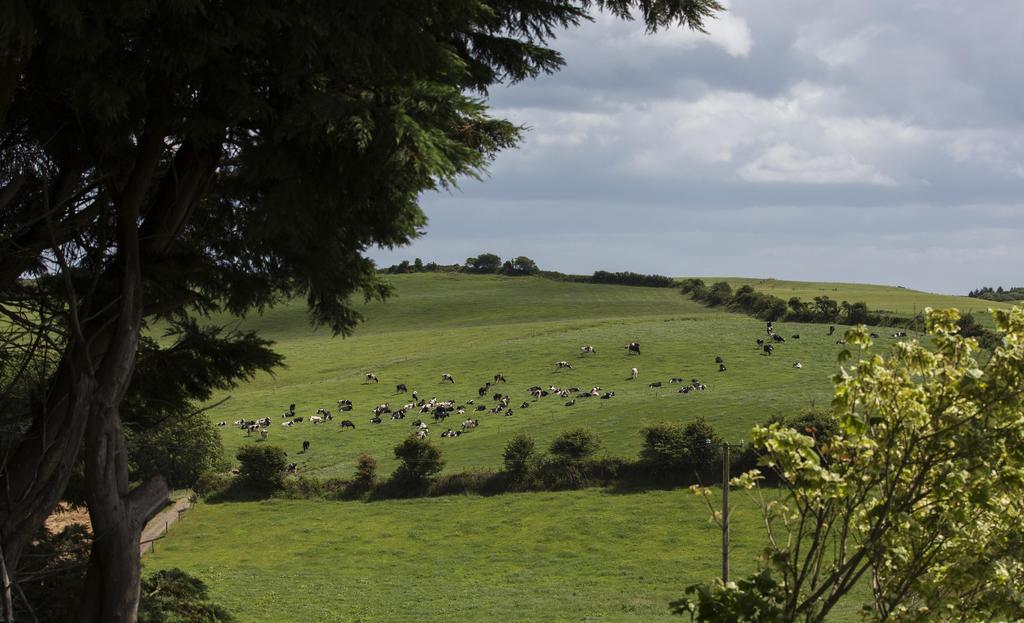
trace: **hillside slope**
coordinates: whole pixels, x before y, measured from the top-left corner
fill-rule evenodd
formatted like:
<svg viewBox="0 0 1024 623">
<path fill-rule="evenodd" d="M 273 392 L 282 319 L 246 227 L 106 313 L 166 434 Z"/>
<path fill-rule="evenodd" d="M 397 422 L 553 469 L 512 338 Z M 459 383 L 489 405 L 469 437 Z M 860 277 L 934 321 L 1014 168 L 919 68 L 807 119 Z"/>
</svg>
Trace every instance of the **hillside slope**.
<svg viewBox="0 0 1024 623">
<path fill-rule="evenodd" d="M 642 427 L 663 420 L 688 422 L 703 416 L 724 436 L 735 442 L 746 437 L 751 426 L 770 417 L 828 404 L 839 346 L 822 325 L 788 324 L 777 328 L 789 340 L 767 358 L 754 341 L 764 336 L 764 323 L 746 316 L 710 310 L 669 289 L 567 283 L 543 279 L 439 274 L 391 276 L 397 295 L 385 303 L 369 303 L 359 306 L 367 319 L 352 338 L 342 339 L 309 327 L 303 303 L 298 300 L 241 323 L 277 341 L 276 348 L 286 356 L 287 368 L 236 389 L 227 403 L 209 413 L 212 420 L 229 422 L 222 434 L 231 456 L 239 445 L 256 441 L 230 426 L 231 421 L 271 416 L 273 422 L 268 443 L 283 445 L 303 473 L 319 476 L 351 475 L 355 458 L 364 451 L 377 457 L 385 474 L 394 467 L 391 450 L 410 431 L 415 412 L 405 420 L 370 424 L 371 408 L 386 401 L 396 408 L 410 399 L 394 391 L 398 382 L 424 398 L 452 399 L 463 405 L 472 400 L 492 407 L 491 392 L 509 393 L 514 411 L 512 416 L 467 411 L 431 428 L 433 441 L 442 447 L 448 471 L 500 466 L 502 448 L 512 433 L 527 432 L 544 448 L 555 435 L 568 428 L 586 425 L 599 433 L 609 455 L 632 457 L 639 451 Z M 319 406 L 333 410 L 341 398 L 352 400 L 356 408 L 343 416 L 356 422 L 356 430 L 341 430 L 337 421 L 317 426 L 305 422 L 286 429 L 279 415 L 294 401 L 298 414 L 308 418 Z M 525 390 L 534 385 L 601 389 L 617 393 L 612 400 L 578 399 L 574 407 L 553 396 L 534 402 Z M 480 428 L 458 439 L 441 439 L 439 433 L 471 416 L 481 420 Z M 671 377 L 701 379 L 709 391 L 682 395 L 669 382 Z M 491 390 L 480 401 L 477 389 L 500 371 L 509 383 Z M 642 355 L 631 355 L 622 347 L 630 340 L 642 343 Z M 597 355 L 580 355 L 582 344 L 597 347 Z M 363 383 L 367 371 L 378 375 L 380 384 Z M 571 361 L 572 370 L 555 370 L 558 360 Z M 453 374 L 455 385 L 440 383 L 441 373 Z M 728 370 L 720 374 L 715 356 L 723 356 Z M 298 454 L 303 439 L 311 442 L 310 452 Z M 884 349 L 891 341 L 884 333 L 877 346 Z M 633 366 L 639 369 L 638 381 L 628 380 Z M 800 360 L 803 370 L 791 367 Z M 648 387 L 659 380 L 662 388 Z"/>
</svg>

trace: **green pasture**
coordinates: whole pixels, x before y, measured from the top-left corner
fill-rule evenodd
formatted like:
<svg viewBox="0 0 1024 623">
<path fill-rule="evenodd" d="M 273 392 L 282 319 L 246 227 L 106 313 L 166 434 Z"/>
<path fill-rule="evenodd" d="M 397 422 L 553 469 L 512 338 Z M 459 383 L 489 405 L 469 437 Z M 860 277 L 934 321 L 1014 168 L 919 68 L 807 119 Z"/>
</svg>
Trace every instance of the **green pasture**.
<svg viewBox="0 0 1024 623">
<path fill-rule="evenodd" d="M 425 399 L 433 397 L 492 406 L 491 394 L 498 391 L 512 396 L 513 416 L 493 415 L 467 404 L 467 413 L 431 427 L 432 438 L 443 450 L 447 471 L 500 466 L 503 446 L 515 432 L 529 432 L 543 448 L 561 431 L 578 426 L 591 427 L 602 437 L 605 454 L 633 458 L 640 449 L 642 427 L 661 420 L 688 422 L 703 416 L 731 442 L 747 438 L 751 426 L 775 415 L 828 404 L 839 345 L 823 325 L 779 323 L 776 330 L 787 338 L 770 358 L 762 354 L 755 340 L 765 336 L 765 323 L 747 316 L 708 309 L 669 289 L 567 283 L 543 279 L 435 274 L 391 276 L 397 294 L 386 302 L 361 305 L 367 321 L 345 340 L 309 326 L 303 302 L 296 301 L 240 323 L 275 340 L 288 365 L 274 375 L 263 375 L 230 393 L 231 399 L 208 413 L 214 421 L 227 421 L 222 434 L 229 456 L 242 444 L 258 442 L 230 425 L 235 419 L 273 418 L 267 443 L 282 445 L 304 474 L 322 477 L 351 475 L 355 457 L 366 451 L 379 459 L 383 474 L 394 468 L 392 449 L 409 432 L 417 411 L 404 420 L 370 424 L 371 408 L 387 401 L 394 409 L 411 399 L 394 391 L 401 382 Z M 578 399 L 573 407 L 553 395 L 534 402 L 526 391 L 530 386 L 597 387 L 617 393 L 612 400 Z M 314 426 L 307 421 L 286 429 L 280 416 L 292 402 L 306 419 L 322 406 L 336 414 L 335 422 Z M 480 420 L 480 427 L 458 439 L 442 439 L 439 433 L 471 416 Z M 669 378 L 701 379 L 709 391 L 681 395 Z M 509 383 L 492 388 L 481 401 L 477 389 L 500 371 Z M 356 409 L 341 415 L 335 406 L 339 399 L 352 399 Z M 629 354 L 623 345 L 633 340 L 641 343 L 642 355 Z M 881 328 L 877 348 L 885 349 L 892 341 Z M 356 430 L 339 428 L 341 418 L 354 420 Z M 378 375 L 380 384 L 364 384 L 367 371 Z M 715 356 L 723 356 L 728 370 L 719 374 Z M 440 383 L 442 372 L 454 375 L 455 385 Z M 580 355 L 581 345 L 595 346 L 596 355 Z M 558 360 L 570 361 L 572 370 L 555 370 Z M 299 453 L 303 440 L 311 441 L 310 452 Z M 639 380 L 628 380 L 633 366 L 639 369 Z M 661 389 L 647 386 L 659 380 Z"/>
<path fill-rule="evenodd" d="M 255 503 L 201 504 L 187 513 L 144 560 L 146 572 L 177 566 L 209 583 L 212 599 L 228 608 L 242 621 L 281 622 L 394 622 L 684 621 L 669 614 L 668 603 L 682 595 L 685 586 L 720 575 L 720 533 L 700 499 L 685 490 L 623 494 L 589 490 L 572 492 L 509 494 L 491 497 L 461 496 L 370 503 L 274 500 Z M 762 535 L 755 504 L 743 495 L 733 494 L 732 573 L 734 578 L 752 572 Z"/>
<path fill-rule="evenodd" d="M 788 281 L 784 280 L 728 277 L 708 277 L 703 280 L 709 284 L 724 280 L 736 288 L 749 285 L 758 290 L 788 301 L 793 295 L 809 302 L 817 296 L 827 296 L 836 301 L 866 302 L 870 310 L 904 316 L 911 316 L 922 311 L 925 307 L 940 308 L 954 307 L 964 312 L 975 313 L 979 321 L 990 324 L 986 311 L 990 308 L 1007 309 L 1012 304 L 967 297 L 924 292 L 901 287 L 844 283 Z"/>
</svg>

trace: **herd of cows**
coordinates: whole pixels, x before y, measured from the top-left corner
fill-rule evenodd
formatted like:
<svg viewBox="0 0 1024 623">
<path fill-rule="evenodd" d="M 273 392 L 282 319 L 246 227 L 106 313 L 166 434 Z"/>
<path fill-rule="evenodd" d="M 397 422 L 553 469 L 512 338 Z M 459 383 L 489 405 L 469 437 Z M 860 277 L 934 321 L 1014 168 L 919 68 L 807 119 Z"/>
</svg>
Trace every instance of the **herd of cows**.
<svg viewBox="0 0 1024 623">
<path fill-rule="evenodd" d="M 406 383 L 397 383 L 392 397 L 405 394 L 411 399 L 393 409 L 390 401 L 382 402 L 370 409 L 369 425 L 381 425 L 387 416 L 391 421 L 405 420 L 407 416 L 418 416 L 411 421 L 412 435 L 425 440 L 431 434 L 428 420 L 432 419 L 435 425 L 442 425 L 448 417 L 455 415 L 463 418 L 458 429 L 448 428 L 441 433 L 442 438 L 457 438 L 479 427 L 480 419 L 469 416 L 487 413 L 494 415 L 513 416 L 519 410 L 529 409 L 531 405 L 546 398 L 556 397 L 565 401 L 563 406 L 571 407 L 577 404 L 577 400 L 612 400 L 617 393 L 594 386 L 590 388 L 533 385 L 525 390 L 527 397 L 517 407 L 512 403 L 520 401 L 506 391 L 498 391 L 499 385 L 507 389 L 507 382 L 503 373 L 498 373 L 477 389 L 477 397 L 466 400 L 421 398 L 415 390 L 410 392 Z M 312 425 L 324 425 L 334 420 L 334 413 L 323 407 L 317 408 L 314 414 L 307 417 L 298 415 L 294 403 L 280 415 L 282 427 L 291 427 L 308 422 Z M 262 441 L 268 438 L 272 420 L 269 416 L 254 420 L 238 420 L 233 423 L 248 435 L 257 434 Z M 772 356 L 776 346 L 787 342 L 776 330 L 772 322 L 767 322 L 765 338 L 756 338 L 756 344 L 763 356 Z M 686 380 L 680 377 L 672 377 L 666 383 L 679 386 L 678 394 L 706 391 L 709 387 L 697 378 Z M 337 411 L 343 413 L 354 412 L 354 405 L 350 399 L 337 400 Z M 579 358 L 597 356 L 597 349 L 589 344 L 580 347 Z M 629 355 L 640 356 L 641 350 L 639 342 L 631 342 L 623 347 Z M 457 386 L 456 380 L 449 372 L 440 375 L 440 385 Z M 364 374 L 364 384 L 379 384 L 380 380 L 374 372 Z M 351 419 L 340 419 L 340 429 L 356 429 L 356 422 Z M 573 369 L 572 364 L 564 359 L 554 363 L 555 370 Z M 720 355 L 714 359 L 720 373 L 727 372 L 726 363 Z M 639 369 L 633 366 L 625 380 L 630 381 L 639 379 Z M 649 389 L 663 388 L 663 381 L 655 381 L 648 384 Z M 798 361 L 791 366 L 795 369 L 803 369 L 803 364 Z M 309 449 L 311 443 L 303 441 L 303 453 Z M 896 332 L 892 337 L 906 337 L 906 332 Z M 834 335 L 835 327 L 829 326 L 828 336 Z M 790 339 L 799 340 L 800 334 L 793 334 Z M 228 426 L 222 420 L 217 426 Z"/>
</svg>

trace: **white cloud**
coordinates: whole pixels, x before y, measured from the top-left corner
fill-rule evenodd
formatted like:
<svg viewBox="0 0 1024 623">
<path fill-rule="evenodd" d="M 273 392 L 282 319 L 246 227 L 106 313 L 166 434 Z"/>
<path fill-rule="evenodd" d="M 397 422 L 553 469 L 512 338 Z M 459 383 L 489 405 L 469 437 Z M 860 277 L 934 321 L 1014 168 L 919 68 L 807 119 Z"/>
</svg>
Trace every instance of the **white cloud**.
<svg viewBox="0 0 1024 623">
<path fill-rule="evenodd" d="M 753 182 L 775 182 L 799 184 L 862 184 L 892 186 L 897 185 L 893 179 L 877 172 L 871 167 L 860 162 L 849 153 L 814 155 L 794 147 L 786 142 L 772 147 L 752 161 L 739 169 L 739 174 L 742 179 Z"/>
</svg>

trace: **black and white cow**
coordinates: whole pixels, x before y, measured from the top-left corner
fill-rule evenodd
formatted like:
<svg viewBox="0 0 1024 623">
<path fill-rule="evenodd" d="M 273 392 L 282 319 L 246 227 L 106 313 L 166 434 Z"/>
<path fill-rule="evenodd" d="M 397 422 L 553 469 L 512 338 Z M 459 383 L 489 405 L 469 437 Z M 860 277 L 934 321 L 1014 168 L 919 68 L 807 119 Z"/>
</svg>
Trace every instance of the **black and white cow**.
<svg viewBox="0 0 1024 623">
<path fill-rule="evenodd" d="M 625 346 L 625 347 L 629 353 L 636 353 L 638 356 L 640 353 L 640 344 L 637 342 L 631 342 Z"/>
</svg>

